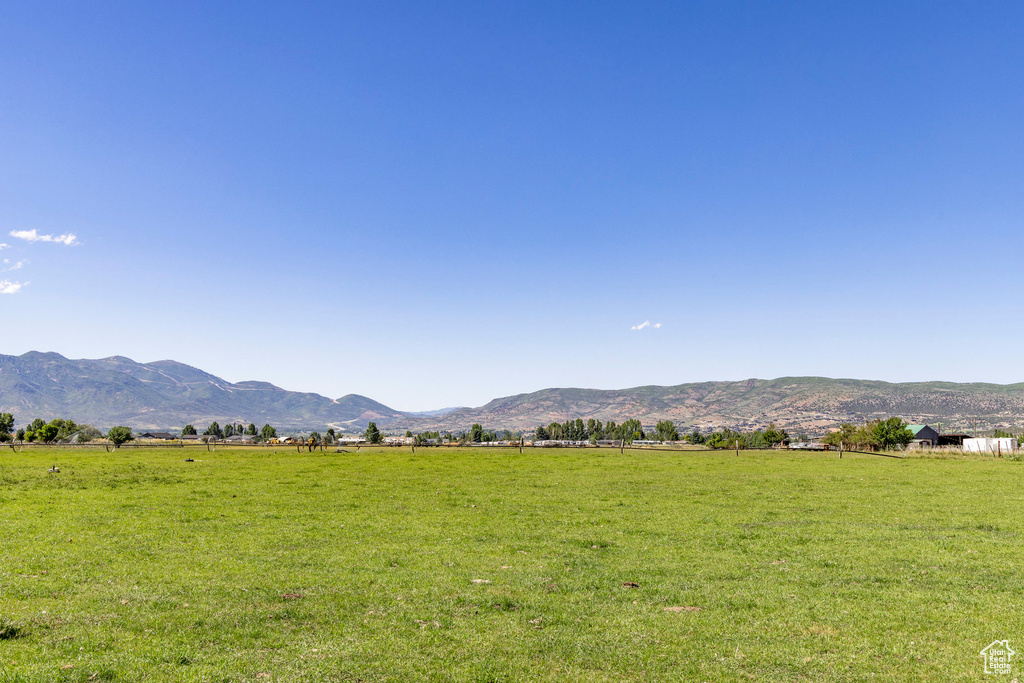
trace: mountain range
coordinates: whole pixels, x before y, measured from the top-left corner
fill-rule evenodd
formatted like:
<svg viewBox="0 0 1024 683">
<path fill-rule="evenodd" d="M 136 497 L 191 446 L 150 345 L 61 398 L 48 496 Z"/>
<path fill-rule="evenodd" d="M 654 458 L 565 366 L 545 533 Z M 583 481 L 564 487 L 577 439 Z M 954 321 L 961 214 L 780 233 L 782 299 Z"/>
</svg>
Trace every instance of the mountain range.
<svg viewBox="0 0 1024 683">
<path fill-rule="evenodd" d="M 371 420 L 389 431 L 462 430 L 477 422 L 487 429 L 532 431 L 538 425 L 578 418 L 622 421 L 633 418 L 647 425 L 669 418 L 681 429 L 758 428 L 772 422 L 793 432 L 819 434 L 843 422 L 855 423 L 896 414 L 911 422 L 942 424 L 944 432 L 994 428 L 1019 429 L 1024 427 L 1024 384 L 925 382 L 906 383 L 815 377 L 790 377 L 767 380 L 720 381 L 611 390 L 552 388 L 493 400 L 481 407 L 418 412 L 401 412 L 364 396 L 351 394 L 334 399 L 312 393 L 293 392 L 259 380 L 232 383 L 191 366 L 169 360 L 141 363 L 119 356 L 95 360 L 72 360 L 55 353 L 32 352 L 20 356 L 0 355 L 0 412 L 11 412 L 22 425 L 36 418 L 66 417 L 103 428 L 123 424 L 137 430 L 176 430 L 189 423 L 201 429 L 213 421 L 270 424 L 286 432 L 317 430 L 362 431 Z"/>
<path fill-rule="evenodd" d="M 262 424 L 269 423 L 286 430 L 307 430 L 331 425 L 337 428 L 363 429 L 368 421 L 390 422 L 405 415 L 366 397 L 353 394 L 333 399 L 316 394 L 288 391 L 267 382 L 251 381 L 232 383 L 193 367 L 170 360 L 142 363 L 118 356 L 95 360 L 72 360 L 55 353 L 28 352 L 20 356 L 0 355 L 0 411 L 12 413 L 20 425 L 37 417 L 47 420 L 61 416 L 103 428 L 123 424 L 137 430 L 176 429 L 190 423 L 202 429 L 214 419 L 222 424 L 237 422 Z"/>
</svg>

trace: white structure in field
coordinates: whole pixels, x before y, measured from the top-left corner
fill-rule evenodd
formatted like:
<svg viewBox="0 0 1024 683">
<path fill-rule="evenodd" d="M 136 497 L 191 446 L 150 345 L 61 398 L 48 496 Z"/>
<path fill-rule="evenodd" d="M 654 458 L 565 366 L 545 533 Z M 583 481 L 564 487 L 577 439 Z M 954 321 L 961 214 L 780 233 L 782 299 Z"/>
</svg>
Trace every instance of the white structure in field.
<svg viewBox="0 0 1024 683">
<path fill-rule="evenodd" d="M 985 438 L 965 438 L 963 441 L 963 452 L 995 454 L 1011 453 L 1017 450 L 1018 443 L 1016 438 Z"/>
</svg>

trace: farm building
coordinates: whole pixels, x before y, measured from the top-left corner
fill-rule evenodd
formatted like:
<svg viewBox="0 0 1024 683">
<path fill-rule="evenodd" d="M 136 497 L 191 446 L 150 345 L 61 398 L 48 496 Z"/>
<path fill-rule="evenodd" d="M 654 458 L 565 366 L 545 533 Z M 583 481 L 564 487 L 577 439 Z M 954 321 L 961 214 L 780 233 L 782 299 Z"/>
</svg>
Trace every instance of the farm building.
<svg viewBox="0 0 1024 683">
<path fill-rule="evenodd" d="M 955 433 L 939 434 L 939 439 L 938 446 L 963 446 L 963 441 L 966 439 L 971 438 L 969 434 Z"/>
<path fill-rule="evenodd" d="M 1017 450 L 1018 443 L 1016 438 L 967 438 L 963 440 L 963 452 L 995 454 L 999 455 L 1011 453 Z"/>
<path fill-rule="evenodd" d="M 166 432 L 145 432 L 147 433 L 140 434 L 137 438 L 144 439 L 174 440 L 179 436 Z"/>
<path fill-rule="evenodd" d="M 936 447 L 939 442 L 939 435 L 936 430 L 927 425 L 908 425 L 907 428 L 914 436 L 910 442 L 909 446 L 913 448 Z"/>
</svg>

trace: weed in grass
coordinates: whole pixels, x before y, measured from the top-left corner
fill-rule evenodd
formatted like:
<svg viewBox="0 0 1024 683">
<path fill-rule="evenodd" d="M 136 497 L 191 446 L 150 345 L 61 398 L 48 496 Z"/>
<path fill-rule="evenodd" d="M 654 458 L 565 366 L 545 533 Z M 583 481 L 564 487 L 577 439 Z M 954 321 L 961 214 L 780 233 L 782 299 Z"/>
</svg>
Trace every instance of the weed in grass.
<svg viewBox="0 0 1024 683">
<path fill-rule="evenodd" d="M 24 635 L 24 629 L 18 624 L 6 618 L 0 617 L 0 640 L 12 640 L 21 636 Z"/>
</svg>

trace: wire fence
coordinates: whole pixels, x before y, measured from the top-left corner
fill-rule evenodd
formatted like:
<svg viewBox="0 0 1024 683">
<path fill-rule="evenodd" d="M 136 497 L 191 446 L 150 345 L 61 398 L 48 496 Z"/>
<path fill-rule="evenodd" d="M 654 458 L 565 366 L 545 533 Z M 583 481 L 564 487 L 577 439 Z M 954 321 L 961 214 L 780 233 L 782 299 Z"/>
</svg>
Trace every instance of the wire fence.
<svg viewBox="0 0 1024 683">
<path fill-rule="evenodd" d="M 109 452 L 120 450 L 162 449 L 203 450 L 207 451 L 264 449 L 285 450 L 295 447 L 297 452 L 357 452 L 363 449 L 400 449 L 404 448 L 433 450 L 483 447 L 478 443 L 464 443 L 420 445 L 408 444 L 357 444 L 284 442 L 272 443 L 235 443 L 223 441 L 168 440 L 164 441 L 135 441 L 116 446 L 108 442 L 65 443 L 9 442 L 5 445 L 15 452 L 30 452 L 34 450 L 102 450 Z M 609 450 L 641 452 L 702 453 L 736 454 L 754 452 L 808 452 L 835 455 L 841 458 L 843 453 L 854 453 L 900 459 L 906 456 L 884 452 L 837 449 L 816 449 L 777 447 L 732 447 L 716 448 L 700 445 L 675 446 L 618 444 L 538 445 L 523 443 L 512 443 L 489 447 L 523 451 L 528 449 L 537 450 Z"/>
</svg>

